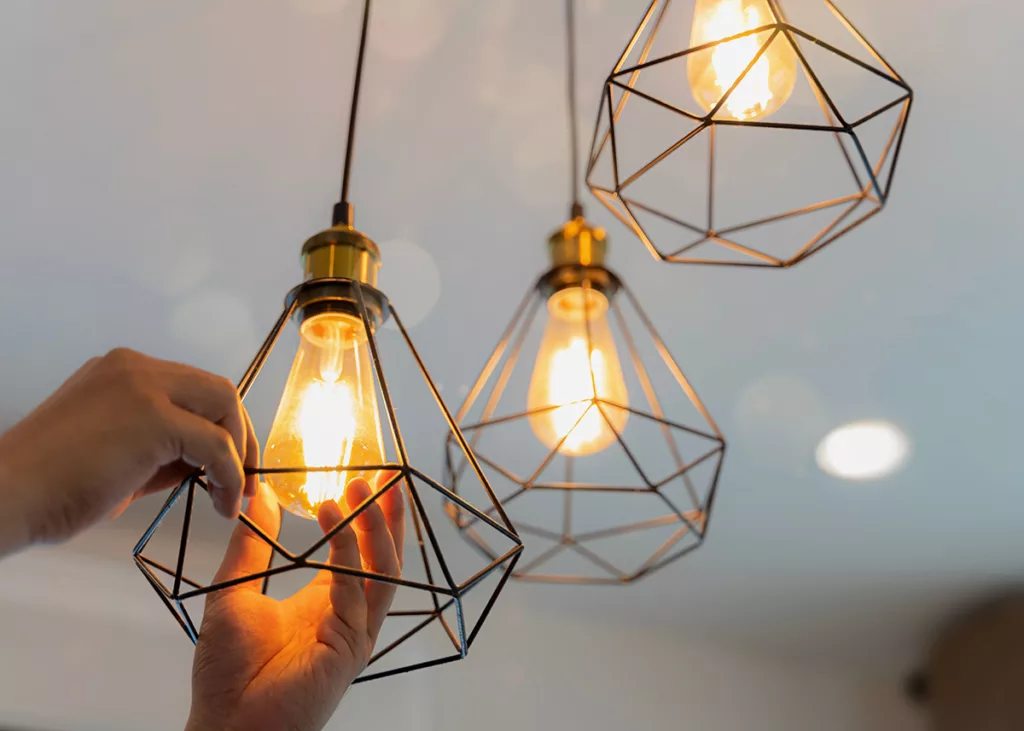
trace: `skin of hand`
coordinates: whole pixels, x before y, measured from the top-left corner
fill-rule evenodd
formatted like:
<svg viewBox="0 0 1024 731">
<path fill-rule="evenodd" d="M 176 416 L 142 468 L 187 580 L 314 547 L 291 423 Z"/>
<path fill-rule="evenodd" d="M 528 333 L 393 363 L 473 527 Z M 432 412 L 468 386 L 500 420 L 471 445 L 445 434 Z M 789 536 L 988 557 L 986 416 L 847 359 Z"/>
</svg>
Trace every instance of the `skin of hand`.
<svg viewBox="0 0 1024 731">
<path fill-rule="evenodd" d="M 258 447 L 249 418 L 231 381 L 187 366 L 154 359 L 126 349 L 118 349 L 89 361 L 44 402 L 0 438 L 0 492 L 5 504 L 0 516 L 0 557 L 32 544 L 63 541 L 105 517 L 119 514 L 137 497 L 176 485 L 199 466 L 205 466 L 214 507 L 227 518 L 237 517 L 243 495 L 256 495 L 258 477 L 245 477 L 242 467 L 258 464 Z"/>
<path fill-rule="evenodd" d="M 315 731 L 325 726 L 351 683 L 366 666 L 395 594 L 395 585 L 320 570 L 309 584 L 283 602 L 261 594 L 261 581 L 255 580 L 209 594 L 193 665 L 193 702 L 186 731 Z M 401 484 L 396 484 L 330 541 L 329 563 L 399 577 L 403 558 L 404 532 L 404 501 Z M 273 549 L 241 523 L 236 528 L 215 581 L 226 581 L 266 570 Z M 257 495 L 250 500 L 245 513 L 270 536 L 277 536 L 280 526 L 280 511 L 268 488 L 261 484 Z M 359 477 L 348 484 L 345 492 L 346 516 L 371 495 L 371 487 Z M 318 522 L 325 534 L 344 519 L 341 508 L 331 500 L 319 507 Z M 382 487 L 395 473 L 378 473 L 377 486 Z"/>
</svg>

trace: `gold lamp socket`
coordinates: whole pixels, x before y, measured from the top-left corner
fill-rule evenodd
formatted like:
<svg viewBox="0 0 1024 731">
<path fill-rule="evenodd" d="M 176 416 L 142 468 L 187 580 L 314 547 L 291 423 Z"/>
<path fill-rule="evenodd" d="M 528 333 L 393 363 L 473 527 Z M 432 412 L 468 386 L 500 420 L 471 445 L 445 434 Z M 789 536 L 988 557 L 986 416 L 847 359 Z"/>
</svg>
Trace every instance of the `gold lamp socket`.
<svg viewBox="0 0 1024 731">
<path fill-rule="evenodd" d="M 350 226 L 344 224 L 340 224 L 318 233 L 305 242 L 302 248 L 302 256 L 305 281 L 337 278 L 354 280 L 371 287 L 376 287 L 380 265 L 380 256 L 378 247 L 372 240 Z"/>
<path fill-rule="evenodd" d="M 549 250 L 553 267 L 577 266 L 588 267 L 604 267 L 607 248 L 606 234 L 603 228 L 591 227 L 583 217 L 579 216 L 569 221 L 549 238 Z"/>
</svg>

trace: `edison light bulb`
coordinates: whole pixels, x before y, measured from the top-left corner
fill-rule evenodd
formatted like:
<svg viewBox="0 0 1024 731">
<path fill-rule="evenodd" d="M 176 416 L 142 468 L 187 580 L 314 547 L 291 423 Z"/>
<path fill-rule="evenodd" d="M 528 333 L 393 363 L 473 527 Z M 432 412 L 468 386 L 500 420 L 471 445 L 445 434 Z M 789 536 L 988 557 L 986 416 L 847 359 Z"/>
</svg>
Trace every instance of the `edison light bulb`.
<svg viewBox="0 0 1024 731">
<path fill-rule="evenodd" d="M 764 118 L 779 109 L 791 95 L 795 85 L 798 67 L 796 56 L 786 37 L 778 34 L 729 97 L 717 115 L 743 121 L 750 121 Z M 688 58 L 688 77 L 694 97 L 705 111 L 710 111 L 728 91 L 771 37 L 773 28 L 749 35 L 713 47 L 705 51 L 690 54 Z M 691 47 L 695 47 L 775 23 L 775 19 L 765 0 L 696 0 Z"/>
<path fill-rule="evenodd" d="M 329 312 L 310 317 L 302 323 L 300 344 L 272 425 L 263 460 L 264 467 L 332 467 L 356 465 L 381 465 L 384 461 L 380 420 L 366 330 L 360 318 L 344 313 Z M 300 517 L 315 518 L 320 505 L 327 500 L 340 501 L 347 483 L 355 477 L 364 477 L 373 485 L 373 472 L 355 469 L 350 471 L 270 474 L 265 478 L 283 507 Z"/>
<path fill-rule="evenodd" d="M 616 441 L 615 431 L 622 432 L 628 417 L 628 397 L 625 382 L 612 335 L 607 320 L 608 300 L 604 294 L 593 289 L 571 287 L 554 293 L 548 301 L 550 315 L 538 354 L 528 393 L 529 420 L 534 433 L 543 444 L 564 454 L 577 456 L 596 453 Z M 623 407 L 599 406 L 594 401 L 595 397 Z"/>
</svg>

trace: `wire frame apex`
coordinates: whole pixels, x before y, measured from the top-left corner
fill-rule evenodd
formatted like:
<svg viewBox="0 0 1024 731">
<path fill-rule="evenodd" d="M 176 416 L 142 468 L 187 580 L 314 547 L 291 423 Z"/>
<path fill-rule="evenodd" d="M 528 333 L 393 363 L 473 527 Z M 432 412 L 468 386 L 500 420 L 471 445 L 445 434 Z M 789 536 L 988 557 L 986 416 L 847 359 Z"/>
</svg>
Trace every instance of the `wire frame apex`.
<svg viewBox="0 0 1024 731">
<path fill-rule="evenodd" d="M 888 202 L 913 100 L 913 90 L 830 0 L 821 23 L 832 35 L 812 35 L 787 19 L 778 0 L 744 0 L 753 11 L 734 33 L 678 51 L 678 30 L 689 27 L 680 0 L 653 0 L 604 84 L 587 164 L 587 183 L 593 194 L 640 239 L 655 258 L 672 263 L 786 268 L 801 262 L 878 214 Z M 687 78 L 696 70 L 719 69 L 717 98 L 697 100 Z M 752 99 L 759 96 L 767 107 L 761 117 Z M 777 79 L 790 71 L 789 85 Z"/>
</svg>

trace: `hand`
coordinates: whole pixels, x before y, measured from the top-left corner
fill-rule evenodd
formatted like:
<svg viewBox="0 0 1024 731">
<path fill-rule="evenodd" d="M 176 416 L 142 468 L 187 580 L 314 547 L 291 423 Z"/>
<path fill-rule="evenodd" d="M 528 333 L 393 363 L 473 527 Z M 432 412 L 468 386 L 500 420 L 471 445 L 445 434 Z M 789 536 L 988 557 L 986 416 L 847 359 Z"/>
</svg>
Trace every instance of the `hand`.
<svg viewBox="0 0 1024 731">
<path fill-rule="evenodd" d="M 242 466 L 258 464 L 258 448 L 252 427 L 232 383 L 228 380 L 182 365 L 158 360 L 120 348 L 88 362 L 42 404 L 0 438 L 0 493 L 4 500 L 4 511 L 0 512 L 0 556 L 34 542 L 62 541 L 106 516 L 119 513 L 137 496 L 176 485 L 197 467 L 205 465 L 216 510 L 227 517 L 237 517 L 243 493 L 255 494 L 258 477 L 245 478 Z"/>
<path fill-rule="evenodd" d="M 366 666 L 396 591 L 394 585 L 323 571 L 295 595 L 281 602 L 262 594 L 259 579 L 209 594 L 193 665 L 193 701 L 187 731 L 249 731 L 272 730 L 314 731 L 325 726 L 351 683 Z M 400 577 L 404 541 L 404 502 L 400 485 L 395 485 L 330 541 L 329 563 Z M 215 581 L 224 581 L 264 571 L 271 557 L 271 547 L 241 523 L 236 528 Z M 280 526 L 280 510 L 264 484 L 246 508 L 246 514 L 270 536 L 277 536 Z M 372 494 L 368 483 L 356 478 L 345 489 L 346 515 Z M 321 506 L 317 520 L 325 534 L 344 518 L 336 503 L 329 501 Z M 378 473 L 378 488 L 387 482 L 395 473 Z"/>
</svg>

